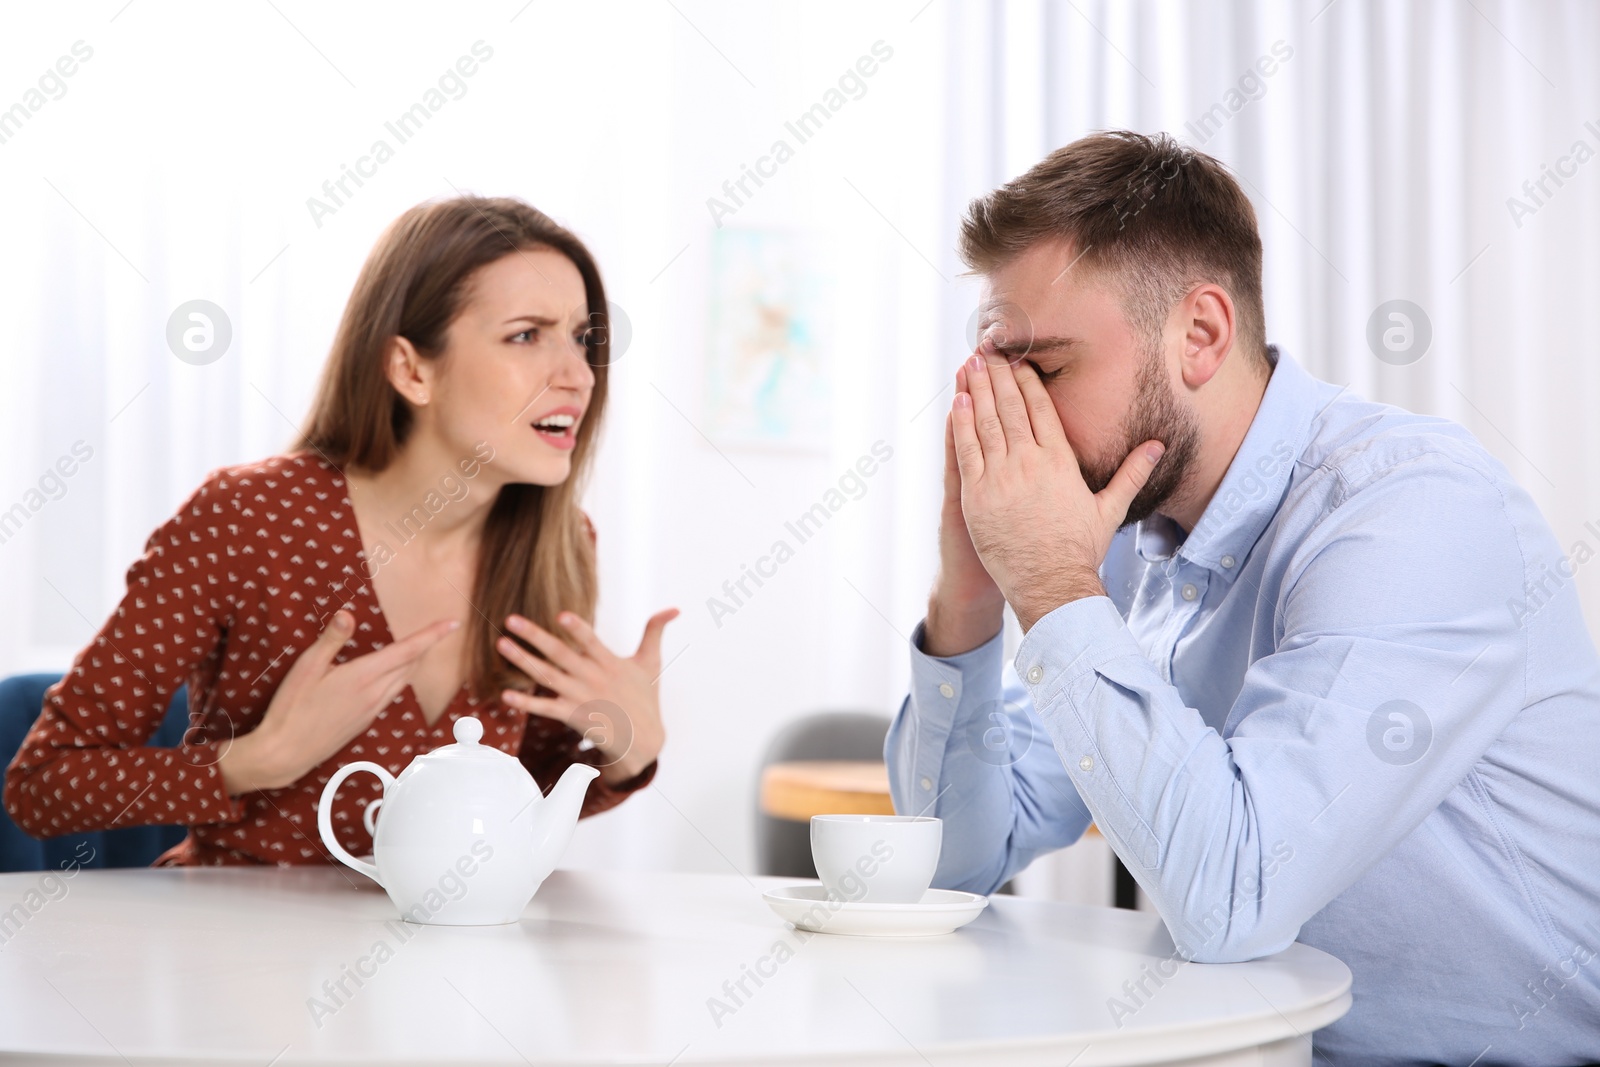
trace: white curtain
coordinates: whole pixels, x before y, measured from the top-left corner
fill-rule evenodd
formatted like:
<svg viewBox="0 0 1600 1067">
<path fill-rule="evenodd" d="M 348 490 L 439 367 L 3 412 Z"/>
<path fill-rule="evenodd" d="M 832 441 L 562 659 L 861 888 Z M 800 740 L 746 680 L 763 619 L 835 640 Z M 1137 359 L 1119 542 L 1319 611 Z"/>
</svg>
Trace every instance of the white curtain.
<svg viewBox="0 0 1600 1067">
<path fill-rule="evenodd" d="M 952 250 L 964 204 L 1093 128 L 1164 129 L 1229 163 L 1255 202 L 1265 244 L 1268 334 L 1320 376 L 1369 396 L 1463 421 L 1539 500 L 1562 542 L 1600 547 L 1600 431 L 1587 410 L 1600 393 L 1588 323 L 1600 233 L 1599 12 L 1582 3 L 1042 3 L 759 6 L 707 2 L 339 8 L 289 2 L 240 8 L 115 0 L 97 8 L 29 10 L 0 41 L 0 66 L 28 115 L 0 141 L 0 186 L 8 206 L 0 295 L 10 345 L 0 368 L 0 513 L 21 502 L 28 516 L 0 542 L 0 671 L 61 668 L 117 601 L 126 564 L 207 470 L 282 449 L 303 412 L 353 278 L 381 227 L 411 204 L 458 190 L 523 196 L 589 240 L 635 334 L 617 369 L 605 448 L 586 501 L 601 534 L 603 636 L 630 650 L 648 613 L 671 602 L 686 612 L 668 631 L 664 695 L 670 739 L 655 786 L 579 829 L 570 864 L 753 872 L 755 767 L 772 733 L 796 716 L 827 707 L 893 711 L 906 681 L 905 637 L 921 614 L 934 565 L 942 419 L 976 293 Z M 808 324 L 826 381 L 822 444 L 732 442 L 715 431 L 707 384 L 717 340 L 717 251 L 728 228 L 793 237 L 815 296 Z M 881 440 L 894 456 L 734 614 L 718 618 L 708 605 Z M 418 132 L 320 219 L 307 206 L 480 41 L 493 52 Z M 196 298 L 217 303 L 233 326 L 229 352 L 202 367 L 175 359 L 165 335 L 173 310 Z M 1433 334 L 1426 354 L 1402 366 L 1378 360 L 1366 339 L 1374 310 L 1399 298 L 1423 308 Z M 1103 881 L 1104 855 L 1088 843 L 1039 866 L 1024 881 L 1033 891 L 1081 896 Z M 892 52 L 803 144 L 788 129 L 878 46 Z M 794 151 L 722 224 L 707 204 L 781 139 Z M 93 52 L 31 101 L 24 93 L 82 42 Z M 1594 618 L 1600 568 L 1581 568 L 1575 579 Z M 81 441 L 70 477 L 46 474 Z"/>
</svg>

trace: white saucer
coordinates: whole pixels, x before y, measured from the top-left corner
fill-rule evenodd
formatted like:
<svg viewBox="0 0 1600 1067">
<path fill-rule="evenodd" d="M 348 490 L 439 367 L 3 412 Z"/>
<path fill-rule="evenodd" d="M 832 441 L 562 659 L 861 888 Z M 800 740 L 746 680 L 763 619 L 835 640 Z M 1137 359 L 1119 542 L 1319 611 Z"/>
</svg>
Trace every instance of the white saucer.
<svg viewBox="0 0 1600 1067">
<path fill-rule="evenodd" d="M 825 888 L 820 885 L 797 885 L 763 892 L 763 898 L 778 915 L 799 929 L 817 932 L 870 936 L 925 936 L 949 933 L 975 919 L 988 904 L 988 897 L 967 892 L 929 888 L 919 902 L 901 904 L 879 903 L 859 903 L 828 899 Z"/>
</svg>

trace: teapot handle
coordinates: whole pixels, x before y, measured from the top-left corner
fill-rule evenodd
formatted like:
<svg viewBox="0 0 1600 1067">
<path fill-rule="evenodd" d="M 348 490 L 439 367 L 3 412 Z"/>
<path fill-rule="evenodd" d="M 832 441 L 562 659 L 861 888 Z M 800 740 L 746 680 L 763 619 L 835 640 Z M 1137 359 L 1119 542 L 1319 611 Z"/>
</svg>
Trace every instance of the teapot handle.
<svg viewBox="0 0 1600 1067">
<path fill-rule="evenodd" d="M 368 804 L 363 813 L 363 824 L 369 835 L 375 837 L 376 832 L 375 821 L 379 809 L 384 802 L 384 798 L 380 797 L 379 799 Z"/>
<path fill-rule="evenodd" d="M 382 885 L 376 865 L 359 859 L 352 855 L 339 843 L 333 830 L 331 818 L 331 802 L 338 788 L 349 775 L 358 771 L 369 771 L 378 776 L 383 783 L 385 792 L 394 785 L 395 779 L 384 767 L 369 761 L 359 761 L 342 766 L 325 785 L 318 804 L 318 828 L 321 839 L 336 858 L 346 865 Z"/>
</svg>

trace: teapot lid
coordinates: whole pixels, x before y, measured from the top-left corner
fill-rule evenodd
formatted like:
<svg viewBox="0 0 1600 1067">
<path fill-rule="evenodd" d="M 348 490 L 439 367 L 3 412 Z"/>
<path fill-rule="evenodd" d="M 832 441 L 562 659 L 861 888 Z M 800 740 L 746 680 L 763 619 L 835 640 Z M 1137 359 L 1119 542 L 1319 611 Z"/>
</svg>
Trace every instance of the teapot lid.
<svg viewBox="0 0 1600 1067">
<path fill-rule="evenodd" d="M 479 744 L 483 733 L 483 723 L 476 716 L 462 716 L 453 723 L 454 744 L 442 746 L 422 755 L 418 759 L 479 760 L 516 759 L 494 747 Z"/>
</svg>

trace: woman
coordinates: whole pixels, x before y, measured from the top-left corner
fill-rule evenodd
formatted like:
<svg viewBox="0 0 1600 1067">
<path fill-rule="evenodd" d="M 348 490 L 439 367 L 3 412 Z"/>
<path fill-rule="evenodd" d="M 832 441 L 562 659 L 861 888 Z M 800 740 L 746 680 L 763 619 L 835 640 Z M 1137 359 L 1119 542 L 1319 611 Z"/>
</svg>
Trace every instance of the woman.
<svg viewBox="0 0 1600 1067">
<path fill-rule="evenodd" d="M 591 629 L 597 593 L 593 530 L 576 503 L 606 400 L 609 356 L 604 289 L 591 255 L 575 236 L 519 200 L 466 197 L 417 206 L 391 226 L 370 255 L 350 297 L 305 431 L 291 453 L 215 472 L 150 539 L 115 613 L 47 696 L 42 713 L 6 774 L 4 801 L 16 824 L 39 836 L 143 824 L 188 823 L 192 831 L 156 865 L 327 862 L 314 827 L 321 788 L 339 765 L 366 758 L 398 774 L 414 756 L 451 742 L 455 719 L 472 714 L 484 723 L 483 741 L 519 758 L 545 791 L 574 760 L 600 767 L 581 810 L 585 816 L 613 807 L 653 778 L 664 737 L 655 690 L 662 631 L 676 609 L 655 614 L 633 656 L 613 655 Z M 361 810 L 381 793 L 376 779 L 363 775 L 340 788 L 332 818 L 341 843 L 357 854 L 371 851 Z M 188 681 L 192 727 L 178 749 L 141 747 L 157 730 L 174 689 Z"/>
</svg>

